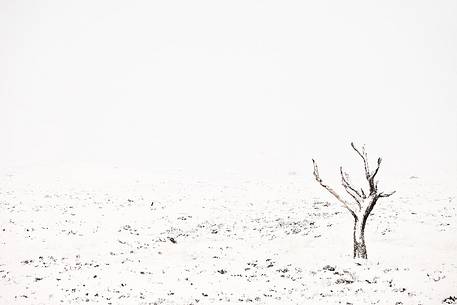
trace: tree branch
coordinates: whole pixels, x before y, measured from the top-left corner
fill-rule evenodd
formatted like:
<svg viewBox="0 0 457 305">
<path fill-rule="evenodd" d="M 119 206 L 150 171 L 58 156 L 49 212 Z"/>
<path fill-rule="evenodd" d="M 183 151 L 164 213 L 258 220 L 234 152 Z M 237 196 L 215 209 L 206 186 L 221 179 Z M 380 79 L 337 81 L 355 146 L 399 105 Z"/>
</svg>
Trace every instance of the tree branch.
<svg viewBox="0 0 457 305">
<path fill-rule="evenodd" d="M 384 192 L 379 193 L 378 197 L 389 197 L 395 193 L 397 192 L 395 191 L 394 191 L 390 193 L 382 193 Z"/>
<path fill-rule="evenodd" d="M 383 160 L 379 157 L 377 161 L 377 167 L 374 172 L 370 175 L 370 178 L 373 180 L 378 172 L 382 161 Z"/>
<path fill-rule="evenodd" d="M 374 180 L 377 173 L 378 173 L 381 163 L 382 159 L 378 157 L 377 166 L 374 172 L 369 175 L 368 181 L 370 189 L 370 194 L 376 194 L 377 192 L 377 187 L 378 181 L 376 181 Z"/>
<path fill-rule="evenodd" d="M 367 198 L 364 192 L 363 188 L 361 188 L 361 190 L 362 198 L 365 199 Z"/>
<path fill-rule="evenodd" d="M 378 198 L 388 197 L 394 194 L 397 191 L 394 191 L 390 193 L 382 193 L 382 192 L 375 196 L 368 207 L 367 208 L 364 214 L 365 214 L 364 217 L 368 217 L 373 209 L 377 203 Z"/>
<path fill-rule="evenodd" d="M 341 202 L 346 209 L 352 214 L 354 218 L 357 218 L 355 211 L 350 207 L 348 202 L 347 202 L 335 191 L 329 186 L 323 183 L 323 182 L 319 175 L 318 167 L 314 159 L 312 159 L 314 168 L 314 172 L 313 173 L 316 180 L 323 187 L 337 199 Z"/>
<path fill-rule="evenodd" d="M 368 157 L 364 146 L 362 147 L 362 151 L 356 148 L 353 142 L 350 143 L 352 147 L 363 160 L 364 164 L 365 171 L 365 175 L 369 185 L 369 194 L 376 194 L 377 192 L 377 182 L 374 181 L 375 177 L 377 174 L 379 170 L 382 160 L 381 158 L 378 158 L 377 162 L 377 166 L 375 170 L 371 173 L 369 169 Z"/>
<path fill-rule="evenodd" d="M 360 194 L 350 183 L 348 174 L 343 171 L 342 167 L 340 167 L 340 172 L 342 180 L 342 184 L 346 191 L 358 204 L 359 209 L 361 209 L 361 200 L 362 198 Z"/>
<path fill-rule="evenodd" d="M 365 173 L 366 178 L 369 179 L 370 175 L 370 172 L 369 167 L 367 153 L 365 152 L 365 148 L 366 147 L 362 146 L 362 152 L 358 151 L 360 150 L 356 148 L 353 142 L 351 142 L 351 145 L 352 147 L 358 154 L 362 159 L 364 163 Z"/>
</svg>

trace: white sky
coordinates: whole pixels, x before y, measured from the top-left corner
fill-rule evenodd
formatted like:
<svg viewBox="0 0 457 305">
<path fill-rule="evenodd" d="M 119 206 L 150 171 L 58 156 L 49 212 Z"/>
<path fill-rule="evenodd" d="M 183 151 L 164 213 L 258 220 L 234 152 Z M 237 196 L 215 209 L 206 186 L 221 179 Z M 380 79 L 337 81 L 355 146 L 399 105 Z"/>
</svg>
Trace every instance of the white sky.
<svg viewBox="0 0 457 305">
<path fill-rule="evenodd" d="M 58 164 L 79 161 L 116 163 L 191 169 L 235 170 L 275 168 L 302 171 L 311 171 L 310 157 L 315 156 L 328 171 L 337 171 L 336 165 L 359 162 L 349 148 L 349 142 L 366 143 L 373 160 L 379 154 L 384 157 L 386 172 L 399 174 L 457 172 L 457 1 L 162 1 L 23 1 L 1 0 L 0 8 L 0 165 Z"/>
</svg>

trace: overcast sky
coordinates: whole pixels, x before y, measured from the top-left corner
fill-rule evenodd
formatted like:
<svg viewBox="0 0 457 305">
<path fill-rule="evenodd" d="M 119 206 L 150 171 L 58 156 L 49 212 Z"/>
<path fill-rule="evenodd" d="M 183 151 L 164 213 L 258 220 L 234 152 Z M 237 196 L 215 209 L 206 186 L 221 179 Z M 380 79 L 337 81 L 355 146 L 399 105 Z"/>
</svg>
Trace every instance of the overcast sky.
<svg viewBox="0 0 457 305">
<path fill-rule="evenodd" d="M 378 154 L 384 157 L 386 170 L 392 173 L 407 174 L 418 172 L 432 174 L 445 170 L 457 173 L 457 1 L 214 1 L 68 1 L 62 0 L 24 1 L 2 0 L 0 7 L 0 163 L 5 166 L 83 162 L 131 164 L 191 169 L 235 170 L 276 168 L 301 171 L 309 169 L 312 155 L 330 172 L 336 165 L 358 161 L 350 149 L 349 142 L 365 143 L 374 160 Z"/>
</svg>

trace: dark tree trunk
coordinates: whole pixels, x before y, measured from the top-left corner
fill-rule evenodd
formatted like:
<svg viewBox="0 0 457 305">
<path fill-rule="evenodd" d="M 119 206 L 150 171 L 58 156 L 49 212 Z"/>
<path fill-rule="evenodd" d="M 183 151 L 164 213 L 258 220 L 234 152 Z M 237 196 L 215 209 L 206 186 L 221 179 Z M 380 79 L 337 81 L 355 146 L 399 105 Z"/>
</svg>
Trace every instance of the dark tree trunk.
<svg viewBox="0 0 457 305">
<path fill-rule="evenodd" d="M 353 247 L 354 251 L 353 252 L 354 258 L 358 258 L 367 259 L 367 253 L 364 235 L 365 227 L 366 223 L 366 219 L 367 218 L 363 217 L 359 219 L 355 216 L 355 220 L 353 232 L 353 240 L 354 244 Z"/>
</svg>

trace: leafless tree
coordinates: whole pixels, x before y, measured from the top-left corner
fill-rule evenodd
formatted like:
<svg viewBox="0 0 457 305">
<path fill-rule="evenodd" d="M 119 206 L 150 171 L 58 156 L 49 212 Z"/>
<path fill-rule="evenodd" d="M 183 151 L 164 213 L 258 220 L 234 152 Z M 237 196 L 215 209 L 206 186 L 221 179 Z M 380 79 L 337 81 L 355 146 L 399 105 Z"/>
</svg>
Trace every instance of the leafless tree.
<svg viewBox="0 0 457 305">
<path fill-rule="evenodd" d="M 390 193 L 378 192 L 378 183 L 375 179 L 380 167 L 382 159 L 378 157 L 376 169 L 372 171 L 370 171 L 367 154 L 364 146 L 360 151 L 352 142 L 351 145 L 355 152 L 360 156 L 363 161 L 366 180 L 368 181 L 368 190 L 366 193 L 363 188 L 356 188 L 351 183 L 348 175 L 340 166 L 341 182 L 343 187 L 353 200 L 347 201 L 332 188 L 323 182 L 319 175 L 318 166 L 313 158 L 314 172 L 314 176 L 317 182 L 341 202 L 346 209 L 350 212 L 354 219 L 353 238 L 353 252 L 354 258 L 367 258 L 367 253 L 364 235 L 365 228 L 367 220 L 371 212 L 380 198 L 388 197 L 395 193 L 395 191 Z"/>
</svg>

